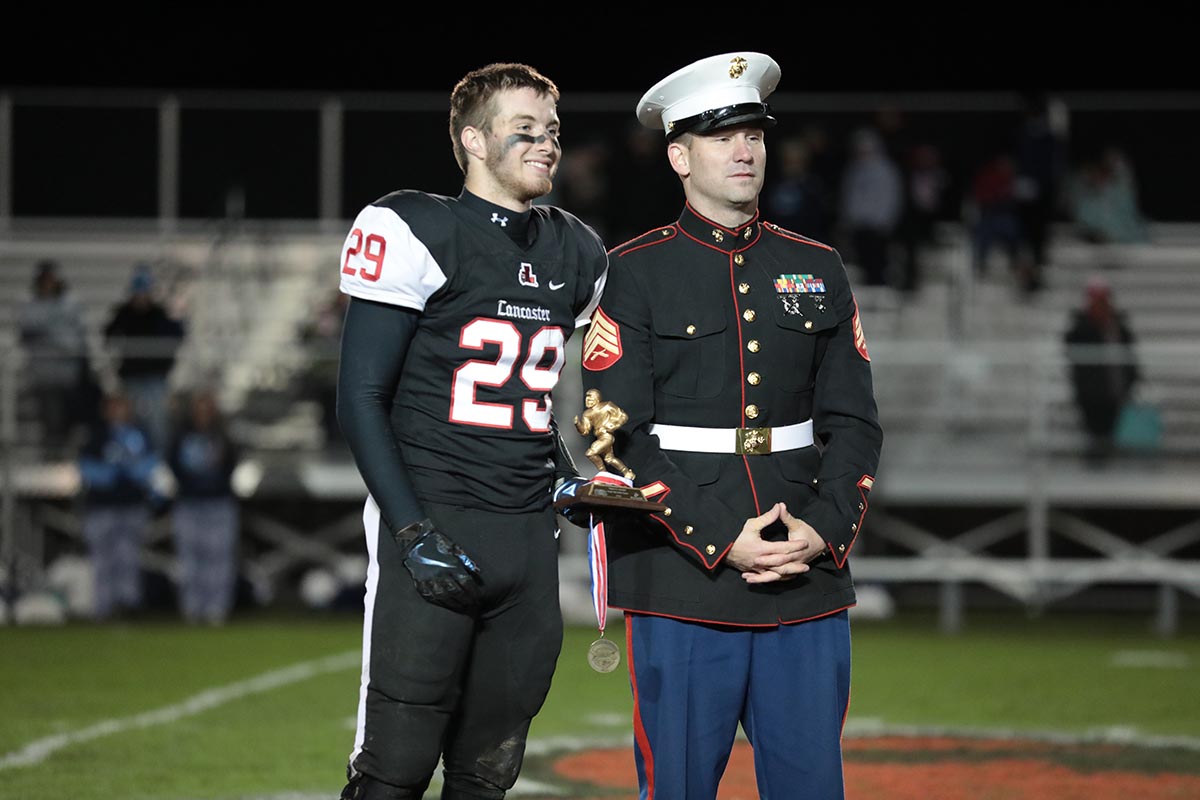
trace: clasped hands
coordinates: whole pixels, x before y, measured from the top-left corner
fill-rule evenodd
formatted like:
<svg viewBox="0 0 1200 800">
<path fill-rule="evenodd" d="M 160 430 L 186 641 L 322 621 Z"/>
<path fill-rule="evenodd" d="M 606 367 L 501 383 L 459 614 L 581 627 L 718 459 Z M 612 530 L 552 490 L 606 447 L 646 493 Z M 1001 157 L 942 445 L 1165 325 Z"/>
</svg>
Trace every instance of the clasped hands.
<svg viewBox="0 0 1200 800">
<path fill-rule="evenodd" d="M 726 561 L 731 567 L 740 571 L 744 581 L 752 585 L 791 579 L 810 570 L 809 563 L 825 552 L 826 543 L 813 527 L 791 515 L 784 503 L 779 502 L 760 516 L 748 519 L 726 557 Z M 762 538 L 762 530 L 776 521 L 782 521 L 788 531 L 788 541 L 769 541 Z"/>
</svg>

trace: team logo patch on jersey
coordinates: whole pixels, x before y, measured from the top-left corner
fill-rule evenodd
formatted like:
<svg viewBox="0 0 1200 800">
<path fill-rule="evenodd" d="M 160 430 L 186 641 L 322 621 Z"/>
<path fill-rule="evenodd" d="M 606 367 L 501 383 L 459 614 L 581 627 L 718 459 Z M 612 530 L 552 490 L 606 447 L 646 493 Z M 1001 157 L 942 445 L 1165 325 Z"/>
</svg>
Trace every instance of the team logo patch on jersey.
<svg viewBox="0 0 1200 800">
<path fill-rule="evenodd" d="M 598 307 L 593 315 L 590 326 L 583 343 L 581 360 L 583 368 L 593 371 L 601 371 L 610 367 L 618 361 L 622 355 L 619 326 L 606 315 Z"/>
<path fill-rule="evenodd" d="M 865 337 L 865 333 L 863 329 L 857 304 L 855 300 L 855 311 L 853 319 L 853 330 L 855 346 L 859 353 L 866 361 L 870 362 L 870 357 L 867 348 Z"/>
<path fill-rule="evenodd" d="M 528 262 L 521 262 L 519 272 L 519 281 L 521 285 L 535 288 L 539 286 L 538 279 L 534 272 L 532 264 Z"/>
<path fill-rule="evenodd" d="M 781 274 L 775 280 L 775 286 L 777 293 L 783 294 L 804 293 L 825 293 L 826 289 L 822 278 L 816 278 L 811 274 Z"/>
</svg>

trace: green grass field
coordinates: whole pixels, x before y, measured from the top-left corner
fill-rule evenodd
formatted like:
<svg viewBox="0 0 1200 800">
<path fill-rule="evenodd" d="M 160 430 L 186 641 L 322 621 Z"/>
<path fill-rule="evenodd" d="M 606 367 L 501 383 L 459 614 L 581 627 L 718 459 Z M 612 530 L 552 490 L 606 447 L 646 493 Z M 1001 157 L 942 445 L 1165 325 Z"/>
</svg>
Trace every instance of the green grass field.
<svg viewBox="0 0 1200 800">
<path fill-rule="evenodd" d="M 342 784 L 345 758 L 351 745 L 358 686 L 360 621 L 352 616 L 333 617 L 243 617 L 223 628 L 190 628 L 165 620 L 106 626 L 82 624 L 42 628 L 0 627 L 0 798 L 28 800 L 202 800 L 334 798 Z M 974 614 L 961 635 L 943 636 L 930 615 L 903 615 L 887 622 L 855 621 L 853 691 L 846 735 L 907 730 L 1005 733 L 1174 744 L 1169 768 L 1200 776 L 1200 642 L 1196 620 L 1188 618 L 1175 639 L 1155 638 L 1143 618 Z M 605 675 L 590 671 L 584 657 L 595 628 L 569 628 L 550 699 L 530 734 L 533 744 L 561 747 L 628 743 L 631 701 L 624 669 Z M 623 628 L 612 624 L 608 635 L 623 643 Z"/>
</svg>

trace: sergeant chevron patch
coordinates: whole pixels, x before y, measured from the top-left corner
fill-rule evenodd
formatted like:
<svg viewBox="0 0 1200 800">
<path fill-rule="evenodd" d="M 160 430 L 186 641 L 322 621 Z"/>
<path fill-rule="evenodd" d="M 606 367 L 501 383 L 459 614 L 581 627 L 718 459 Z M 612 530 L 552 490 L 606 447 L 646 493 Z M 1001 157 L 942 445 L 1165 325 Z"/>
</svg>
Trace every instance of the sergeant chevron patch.
<svg viewBox="0 0 1200 800">
<path fill-rule="evenodd" d="M 853 331 L 855 346 L 857 350 L 864 360 L 871 361 L 867 348 L 864 331 L 861 322 L 856 299 L 855 302 L 855 311 L 853 319 Z"/>
<path fill-rule="evenodd" d="M 601 371 L 610 367 L 618 361 L 622 355 L 619 326 L 606 315 L 601 308 L 596 308 L 583 343 L 581 360 L 583 368 L 593 371 Z"/>
</svg>

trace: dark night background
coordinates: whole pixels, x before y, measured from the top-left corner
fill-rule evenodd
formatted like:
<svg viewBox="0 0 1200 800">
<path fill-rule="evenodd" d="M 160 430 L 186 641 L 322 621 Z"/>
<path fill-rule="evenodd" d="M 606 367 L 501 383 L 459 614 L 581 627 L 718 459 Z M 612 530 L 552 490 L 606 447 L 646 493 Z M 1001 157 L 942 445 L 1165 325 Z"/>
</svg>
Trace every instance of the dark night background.
<svg viewBox="0 0 1200 800">
<path fill-rule="evenodd" d="M 524 60 L 552 76 L 564 91 L 643 91 L 658 78 L 696 58 L 737 49 L 761 50 L 775 57 L 783 67 L 782 91 L 979 91 L 1039 88 L 1054 90 L 1192 90 L 1200 88 L 1192 27 L 1179 18 L 1178 6 L 1103 7 L 1066 2 L 1049 4 L 891 5 L 667 6 L 635 17 L 627 7 L 605 4 L 456 4 L 454 13 L 409 6 L 362 6 L 255 4 L 179 8 L 169 17 L 159 7 L 103 12 L 74 12 L 41 19 L 27 7 L 12 25 L 0 58 L 0 85 L 398 92 L 420 90 L 447 92 L 466 69 L 495 60 Z"/>
<path fill-rule="evenodd" d="M 757 6 L 666 8 L 650 19 L 610 5 L 456 5 L 454 14 L 423 12 L 419 22 L 406 19 L 411 7 L 317 6 L 314 10 L 262 4 L 243 8 L 206 7 L 203 12 L 123 11 L 127 18 L 40 20 L 33 16 L 15 24 L 0 58 L 0 89 L 14 97 L 14 216 L 154 216 L 157 208 L 157 100 L 170 93 L 181 101 L 179 215 L 189 219 L 221 216 L 230 188 L 242 188 L 248 217 L 304 219 L 317 217 L 319 100 L 336 95 L 345 102 L 341 215 L 349 218 L 363 204 L 401 185 L 455 194 L 461 181 L 445 138 L 445 101 L 456 80 L 467 70 L 498 59 L 529 62 L 559 83 L 566 150 L 593 139 L 607 143 L 616 157 L 636 99 L 659 78 L 697 58 L 738 49 L 761 50 L 780 62 L 783 74 L 776 100 L 803 108 L 810 98 L 840 98 L 841 111 L 820 100 L 811 115 L 791 109 L 781 115 L 780 136 L 818 119 L 838 138 L 871 119 L 873 98 L 900 104 L 941 91 L 956 99 L 934 111 L 905 112 L 909 134 L 940 146 L 961 185 L 984 158 L 1005 145 L 1016 119 L 1015 98 L 1033 90 L 1089 99 L 1086 109 L 1072 109 L 1072 147 L 1079 158 L 1113 142 L 1128 151 L 1137 169 L 1147 213 L 1158 220 L 1200 220 L 1200 199 L 1194 191 L 1194 143 L 1200 140 L 1200 84 L 1190 29 L 1167 11 L 1139 5 L 1138 15 L 1071 4 L 1053 6 L 972 5 L 968 10 L 852 7 L 834 11 L 795 6 L 782 17 Z M 66 88 L 82 101 L 74 107 L 44 99 Z M 988 110 L 956 109 L 952 103 L 987 97 Z"/>
</svg>

